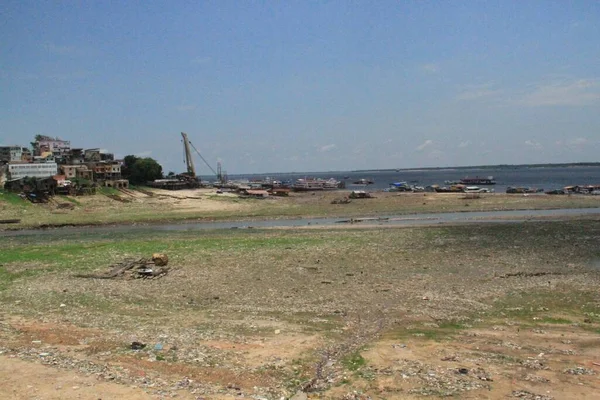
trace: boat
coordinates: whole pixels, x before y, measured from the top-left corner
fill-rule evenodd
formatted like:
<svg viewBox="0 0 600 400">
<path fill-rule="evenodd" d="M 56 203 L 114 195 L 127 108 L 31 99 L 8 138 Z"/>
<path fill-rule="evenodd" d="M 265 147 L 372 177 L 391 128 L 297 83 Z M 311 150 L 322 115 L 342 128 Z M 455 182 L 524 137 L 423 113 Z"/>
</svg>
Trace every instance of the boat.
<svg viewBox="0 0 600 400">
<path fill-rule="evenodd" d="M 435 192 L 442 193 L 455 193 L 464 192 L 465 190 L 465 186 L 461 184 L 457 184 L 459 185 L 452 185 L 449 187 L 436 187 L 434 188 Z"/>
<path fill-rule="evenodd" d="M 390 183 L 388 188 L 384 191 L 391 192 L 403 192 L 410 191 L 413 189 L 404 181 L 400 182 Z"/>
<path fill-rule="evenodd" d="M 464 190 L 465 193 L 489 193 L 494 190 L 492 188 L 491 190 L 488 188 L 481 188 L 477 186 L 467 186 Z"/>
<path fill-rule="evenodd" d="M 493 176 L 489 176 L 487 177 L 467 177 L 463 178 L 460 180 L 460 184 L 467 185 L 492 185 L 496 184 L 496 181 L 495 181 Z"/>
<path fill-rule="evenodd" d="M 353 182 L 353 184 L 358 185 L 367 185 L 374 184 L 374 181 L 363 178 Z"/>
<path fill-rule="evenodd" d="M 510 187 L 510 186 L 506 189 L 506 193 L 511 194 L 520 194 L 539 193 L 544 192 L 544 190 L 540 188 L 524 187 Z"/>
<path fill-rule="evenodd" d="M 445 180 L 444 183 L 446 185 L 456 185 L 462 183 L 458 180 Z"/>
<path fill-rule="evenodd" d="M 334 190 L 339 189 L 344 187 L 343 182 L 338 181 L 333 178 L 327 180 L 318 178 L 319 179 L 311 178 L 302 178 L 297 180 L 292 186 L 292 190 L 297 192 L 304 191 L 311 191 Z"/>
</svg>

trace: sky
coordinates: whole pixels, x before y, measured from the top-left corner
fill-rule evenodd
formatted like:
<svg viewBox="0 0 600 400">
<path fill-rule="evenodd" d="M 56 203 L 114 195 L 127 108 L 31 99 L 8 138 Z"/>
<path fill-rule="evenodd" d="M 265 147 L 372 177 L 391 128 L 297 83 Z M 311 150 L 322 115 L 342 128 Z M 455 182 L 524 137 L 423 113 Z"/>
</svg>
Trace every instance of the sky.
<svg viewBox="0 0 600 400">
<path fill-rule="evenodd" d="M 218 160 L 229 174 L 462 166 L 467 165 L 600 161 L 600 1 L 591 1 L 289 1 L 180 1 L 74 2 L 3 0 L 0 4 L 0 144 L 29 145 L 36 133 L 70 140 L 73 147 L 102 148 L 121 157 L 130 154 L 152 157 L 162 164 L 164 171 L 185 172 L 180 132 L 184 132 L 214 169 Z M 211 174 L 207 166 L 196 156 L 198 174 Z"/>
</svg>

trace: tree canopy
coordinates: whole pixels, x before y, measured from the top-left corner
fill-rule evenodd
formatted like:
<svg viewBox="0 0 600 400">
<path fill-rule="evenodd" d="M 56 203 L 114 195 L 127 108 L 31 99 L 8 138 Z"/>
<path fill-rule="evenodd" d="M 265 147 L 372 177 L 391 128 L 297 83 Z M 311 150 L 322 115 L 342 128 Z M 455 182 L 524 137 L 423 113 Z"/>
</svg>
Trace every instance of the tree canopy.
<svg viewBox="0 0 600 400">
<path fill-rule="evenodd" d="M 152 181 L 156 179 L 161 179 L 163 176 L 162 166 L 155 160 L 149 157 L 141 158 L 134 155 L 127 155 L 124 159 L 125 164 L 122 170 L 122 175 L 134 184 L 144 184 L 149 181 Z"/>
</svg>

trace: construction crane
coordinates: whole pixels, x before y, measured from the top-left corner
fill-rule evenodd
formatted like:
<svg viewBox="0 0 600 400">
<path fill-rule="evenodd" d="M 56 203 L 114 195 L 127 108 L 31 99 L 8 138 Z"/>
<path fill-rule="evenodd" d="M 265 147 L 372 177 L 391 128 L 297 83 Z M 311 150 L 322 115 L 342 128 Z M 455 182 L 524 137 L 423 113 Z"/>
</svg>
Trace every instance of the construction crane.
<svg viewBox="0 0 600 400">
<path fill-rule="evenodd" d="M 185 154 L 187 170 L 187 174 L 196 180 L 196 173 L 191 153 L 191 149 L 193 149 L 207 166 L 215 175 L 220 181 L 222 178 L 222 174 L 215 171 L 212 167 L 200 153 L 189 139 L 186 133 L 182 132 L 181 133 L 183 139 Z M 220 168 L 220 164 L 219 162 L 218 168 Z"/>
<path fill-rule="evenodd" d="M 191 153 L 191 144 L 186 133 L 182 132 L 181 133 L 183 139 L 185 154 L 187 170 L 187 174 L 193 178 L 195 179 L 196 177 L 196 173 Z"/>
</svg>

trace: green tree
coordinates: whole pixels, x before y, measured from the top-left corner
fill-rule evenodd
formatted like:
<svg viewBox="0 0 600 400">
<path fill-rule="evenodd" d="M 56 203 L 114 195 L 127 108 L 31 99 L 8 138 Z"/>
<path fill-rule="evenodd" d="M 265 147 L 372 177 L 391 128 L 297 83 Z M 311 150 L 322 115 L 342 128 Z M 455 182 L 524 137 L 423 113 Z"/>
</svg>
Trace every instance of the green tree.
<svg viewBox="0 0 600 400">
<path fill-rule="evenodd" d="M 151 158 L 140 158 L 133 155 L 129 155 L 124 158 L 124 166 L 122 171 L 122 175 L 130 180 L 131 183 L 136 184 L 144 184 L 149 181 L 152 181 L 156 179 L 161 179 L 163 176 L 162 166 L 155 160 Z"/>
</svg>

